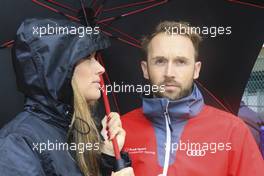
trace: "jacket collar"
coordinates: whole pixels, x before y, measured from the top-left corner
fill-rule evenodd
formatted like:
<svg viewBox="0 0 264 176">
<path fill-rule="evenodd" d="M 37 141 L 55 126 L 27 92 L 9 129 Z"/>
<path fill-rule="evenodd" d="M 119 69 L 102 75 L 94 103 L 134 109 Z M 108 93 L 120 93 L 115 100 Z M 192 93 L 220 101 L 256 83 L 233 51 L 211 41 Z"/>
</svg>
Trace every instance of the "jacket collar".
<svg viewBox="0 0 264 176">
<path fill-rule="evenodd" d="M 204 102 L 203 97 L 200 91 L 196 85 L 197 84 L 194 84 L 192 93 L 189 95 L 183 98 L 178 100 L 172 101 L 166 98 L 149 98 L 143 97 L 143 111 L 147 118 L 154 123 L 159 124 L 164 123 L 164 119 L 163 121 L 161 117 L 164 117 L 164 113 L 167 112 L 169 116 L 172 123 L 173 125 L 173 121 L 180 121 L 189 119 L 194 117 L 198 114 L 199 114 L 202 109 L 203 105 L 204 107 Z"/>
</svg>

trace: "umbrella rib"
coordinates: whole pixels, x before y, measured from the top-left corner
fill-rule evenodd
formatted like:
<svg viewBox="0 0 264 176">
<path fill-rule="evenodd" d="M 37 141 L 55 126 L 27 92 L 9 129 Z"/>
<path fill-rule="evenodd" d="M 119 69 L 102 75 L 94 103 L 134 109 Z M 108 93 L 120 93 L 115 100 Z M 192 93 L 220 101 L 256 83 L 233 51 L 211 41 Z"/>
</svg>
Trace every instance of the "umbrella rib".
<svg viewBox="0 0 264 176">
<path fill-rule="evenodd" d="M 154 7 L 164 4 L 168 2 L 168 0 L 164 0 L 162 1 L 149 6 L 145 7 L 144 8 L 129 12 L 125 14 L 124 13 L 122 17 L 128 16 L 134 14 L 139 13 Z"/>
<path fill-rule="evenodd" d="M 62 12 L 55 8 L 48 6 L 48 5 L 41 2 L 37 0 L 32 0 L 33 3 L 37 3 L 36 4 L 41 6 L 45 8 L 61 15 L 65 17 L 66 17 L 71 20 L 80 22 L 80 20 L 78 18 L 63 12 Z"/>
<path fill-rule="evenodd" d="M 119 9 L 120 9 L 128 7 L 132 7 L 141 5 L 156 1 L 157 0 L 146 0 L 144 1 L 133 3 L 126 4 L 114 7 L 109 8 L 102 10 L 105 12 L 113 11 Z"/>
<path fill-rule="evenodd" d="M 96 3 L 96 0 L 92 0 L 91 3 L 91 8 L 95 7 Z"/>
<path fill-rule="evenodd" d="M 98 21 L 97 23 L 99 24 L 105 22 L 116 20 L 117 20 L 124 17 L 139 13 L 147 10 L 154 7 L 164 4 L 168 2 L 168 0 L 163 0 L 163 1 L 155 3 L 151 5 L 147 6 L 146 7 L 135 10 L 122 14 L 118 16 L 106 18 Z"/>
<path fill-rule="evenodd" d="M 97 9 L 96 11 L 95 9 L 95 15 L 93 16 L 98 17 L 100 12 L 100 15 L 103 9 L 104 4 L 105 6 L 106 0 L 103 0 L 103 1 Z"/>
<path fill-rule="evenodd" d="M 197 83 L 212 97 L 218 104 L 219 105 L 223 108 L 225 109 L 225 111 L 232 113 L 233 113 L 233 111 L 229 109 L 215 96 L 214 96 L 212 92 L 208 90 L 204 85 L 203 87 L 203 84 L 198 81 L 194 81 Z"/>
<path fill-rule="evenodd" d="M 63 4 L 53 0 L 45 0 L 48 2 L 55 5 L 63 8 L 69 10 L 73 12 L 78 13 L 78 10 L 69 6 L 70 5 Z"/>
<path fill-rule="evenodd" d="M 139 46 L 141 45 L 135 44 L 134 43 L 119 37 L 117 39 L 122 42 L 125 43 L 126 43 L 140 49 L 143 47 Z"/>
<path fill-rule="evenodd" d="M 119 34 L 123 35 L 132 40 L 135 42 L 139 43 L 138 44 L 142 43 L 140 41 L 131 36 L 124 32 L 123 32 L 120 30 L 105 23 L 100 23 L 103 25 L 116 32 L 121 33 Z"/>
<path fill-rule="evenodd" d="M 125 39 L 123 39 L 119 37 L 114 36 L 114 35 L 109 32 L 106 31 L 102 29 L 100 29 L 103 33 L 113 39 L 115 39 L 127 44 L 128 44 L 134 47 L 142 49 L 141 48 L 141 46 L 132 42 Z"/>
<path fill-rule="evenodd" d="M 85 23 L 86 21 L 86 26 L 90 25 L 89 24 L 87 18 L 87 14 L 85 9 L 84 2 L 83 0 L 80 0 L 81 7 L 84 15 Z"/>
<path fill-rule="evenodd" d="M 254 4 L 253 3 L 245 2 L 237 0 L 228 0 L 229 2 L 234 3 L 240 4 L 253 7 L 260 8 L 264 8 L 264 4 L 261 5 L 263 6 Z"/>
</svg>

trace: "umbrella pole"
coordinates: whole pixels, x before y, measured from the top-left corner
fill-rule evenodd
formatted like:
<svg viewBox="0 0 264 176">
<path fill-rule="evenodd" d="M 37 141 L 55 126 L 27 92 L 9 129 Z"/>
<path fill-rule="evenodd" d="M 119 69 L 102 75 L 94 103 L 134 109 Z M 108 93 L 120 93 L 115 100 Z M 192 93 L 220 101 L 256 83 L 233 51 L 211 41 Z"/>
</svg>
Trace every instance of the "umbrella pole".
<svg viewBox="0 0 264 176">
<path fill-rule="evenodd" d="M 115 155 L 116 161 L 116 166 L 115 166 L 117 171 L 121 170 L 121 169 L 125 168 L 125 163 L 123 159 L 121 157 L 120 152 L 117 141 L 116 137 L 115 137 L 111 140 L 112 142 L 112 143 Z M 107 124 L 110 120 L 110 116 L 109 115 L 111 112 L 109 100 L 106 92 L 104 80 L 102 75 L 100 75 L 100 85 L 101 87 L 104 104 L 107 117 Z M 99 60 L 101 60 L 101 58 L 100 54 L 98 54 Z"/>
</svg>

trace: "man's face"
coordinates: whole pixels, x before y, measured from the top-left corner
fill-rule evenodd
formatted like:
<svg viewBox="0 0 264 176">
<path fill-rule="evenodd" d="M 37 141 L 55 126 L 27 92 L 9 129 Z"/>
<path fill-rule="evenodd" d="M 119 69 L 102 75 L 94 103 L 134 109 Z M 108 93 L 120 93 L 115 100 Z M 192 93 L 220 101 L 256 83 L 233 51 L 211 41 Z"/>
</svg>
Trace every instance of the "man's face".
<svg viewBox="0 0 264 176">
<path fill-rule="evenodd" d="M 176 100 L 186 96 L 192 91 L 193 80 L 198 78 L 201 66 L 201 62 L 195 62 L 195 50 L 191 40 L 185 36 L 177 35 L 168 35 L 164 33 L 160 33 L 153 38 L 149 44 L 148 49 L 148 56 L 147 61 L 142 61 L 141 66 L 143 71 L 144 77 L 150 81 L 152 85 L 156 85 L 160 86 L 164 85 L 164 92 L 160 92 L 153 94 L 157 97 L 163 97 L 168 98 L 171 100 Z"/>
</svg>

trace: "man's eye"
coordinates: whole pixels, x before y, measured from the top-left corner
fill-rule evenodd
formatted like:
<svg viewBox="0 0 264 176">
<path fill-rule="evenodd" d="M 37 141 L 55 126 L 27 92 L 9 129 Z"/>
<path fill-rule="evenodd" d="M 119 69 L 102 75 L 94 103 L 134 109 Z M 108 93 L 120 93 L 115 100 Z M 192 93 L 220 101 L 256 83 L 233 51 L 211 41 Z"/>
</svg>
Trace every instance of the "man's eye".
<svg viewBox="0 0 264 176">
<path fill-rule="evenodd" d="M 186 64 L 186 61 L 184 60 L 177 60 L 176 63 L 180 65 L 182 65 Z"/>
<path fill-rule="evenodd" d="M 166 60 L 164 59 L 157 59 L 155 62 L 155 64 L 162 64 L 166 63 Z"/>
</svg>

